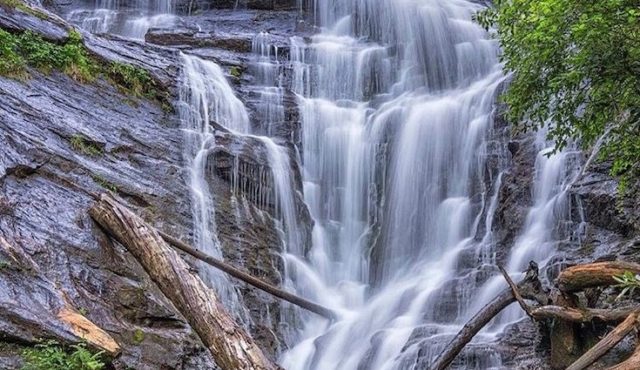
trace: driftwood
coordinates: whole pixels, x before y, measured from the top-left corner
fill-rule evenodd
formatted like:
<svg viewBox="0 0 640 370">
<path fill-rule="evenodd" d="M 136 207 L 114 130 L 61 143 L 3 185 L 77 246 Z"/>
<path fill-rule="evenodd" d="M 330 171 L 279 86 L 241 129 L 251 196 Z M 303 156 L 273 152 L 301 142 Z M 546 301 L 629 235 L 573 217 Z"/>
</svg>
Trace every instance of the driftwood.
<svg viewBox="0 0 640 370">
<path fill-rule="evenodd" d="M 581 370 L 585 369 L 596 361 L 605 354 L 629 334 L 632 330 L 638 326 L 640 314 L 640 310 L 637 310 L 629 315 L 626 319 L 594 346 L 590 349 L 565 370 Z"/>
<path fill-rule="evenodd" d="M 614 261 L 610 262 L 602 262 L 589 264 L 579 265 L 568 268 L 561 272 L 557 279 L 557 283 L 560 290 L 564 292 L 572 292 L 594 287 L 612 285 L 617 284 L 613 277 L 629 271 L 635 274 L 640 274 L 640 264 L 620 261 Z"/>
<path fill-rule="evenodd" d="M 103 195 L 100 201 L 90 209 L 91 216 L 107 231 L 133 254 L 161 290 L 187 320 L 209 350 L 220 367 L 225 370 L 249 369 L 264 370 L 279 369 L 278 365 L 269 360 L 248 334 L 233 319 L 225 310 L 213 290 L 207 287 L 199 277 L 191 272 L 189 267 L 176 251 L 170 248 L 158 233 L 146 225 L 142 219 L 132 213 L 109 196 Z"/>
<path fill-rule="evenodd" d="M 332 320 L 336 318 L 336 314 L 331 310 L 325 307 L 300 297 L 278 288 L 262 280 L 248 274 L 230 265 L 199 251 L 176 238 L 161 231 L 157 231 L 162 238 L 172 246 L 240 280 L 259 289 L 302 308 Z"/>
</svg>

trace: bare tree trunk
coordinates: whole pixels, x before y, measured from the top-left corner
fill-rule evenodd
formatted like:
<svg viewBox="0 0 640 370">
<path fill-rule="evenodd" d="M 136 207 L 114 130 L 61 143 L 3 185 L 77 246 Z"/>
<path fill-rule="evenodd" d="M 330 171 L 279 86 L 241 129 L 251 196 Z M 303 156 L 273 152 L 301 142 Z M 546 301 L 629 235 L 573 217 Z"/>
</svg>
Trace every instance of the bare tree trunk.
<svg viewBox="0 0 640 370">
<path fill-rule="evenodd" d="M 147 226 L 143 220 L 128 210 L 111 197 L 103 194 L 100 201 L 90 209 L 91 216 L 133 254 L 162 291 L 172 302 L 187 320 L 213 355 L 218 366 L 225 370 L 235 370 L 246 369 L 267 370 L 280 369 L 277 365 L 269 360 L 253 340 L 233 319 L 225 310 L 213 290 L 207 287 L 201 279 L 192 273 L 186 263 L 163 239 L 154 229 Z"/>
</svg>

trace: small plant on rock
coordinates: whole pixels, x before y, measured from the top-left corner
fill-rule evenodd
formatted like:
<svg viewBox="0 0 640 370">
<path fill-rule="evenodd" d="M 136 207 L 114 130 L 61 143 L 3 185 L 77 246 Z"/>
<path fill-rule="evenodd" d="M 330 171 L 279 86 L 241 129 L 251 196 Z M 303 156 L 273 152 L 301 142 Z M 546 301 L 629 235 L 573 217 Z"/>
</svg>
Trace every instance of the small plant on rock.
<svg viewBox="0 0 640 370">
<path fill-rule="evenodd" d="M 103 352 L 92 353 L 87 348 L 85 343 L 80 343 L 66 348 L 55 341 L 51 340 L 36 345 L 34 348 L 30 348 L 23 351 L 24 364 L 21 370 L 99 370 L 104 369 L 105 365 L 101 358 Z"/>
</svg>

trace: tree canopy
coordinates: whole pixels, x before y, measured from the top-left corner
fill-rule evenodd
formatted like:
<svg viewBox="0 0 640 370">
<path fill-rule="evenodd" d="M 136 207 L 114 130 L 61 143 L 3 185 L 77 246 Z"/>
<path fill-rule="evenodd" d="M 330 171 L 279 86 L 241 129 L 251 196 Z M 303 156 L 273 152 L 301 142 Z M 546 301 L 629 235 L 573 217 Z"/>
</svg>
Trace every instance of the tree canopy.
<svg viewBox="0 0 640 370">
<path fill-rule="evenodd" d="M 478 14 L 477 21 L 488 29 L 494 29 L 502 48 L 501 57 L 507 71 L 513 73 L 511 83 L 503 98 L 508 107 L 507 119 L 525 129 L 538 129 L 547 126 L 549 139 L 555 142 L 555 150 L 561 150 L 571 142 L 577 142 L 588 149 L 602 136 L 601 157 L 613 160 L 612 174 L 620 176 L 623 184 L 640 172 L 640 0 L 494 0 L 494 7 Z"/>
</svg>

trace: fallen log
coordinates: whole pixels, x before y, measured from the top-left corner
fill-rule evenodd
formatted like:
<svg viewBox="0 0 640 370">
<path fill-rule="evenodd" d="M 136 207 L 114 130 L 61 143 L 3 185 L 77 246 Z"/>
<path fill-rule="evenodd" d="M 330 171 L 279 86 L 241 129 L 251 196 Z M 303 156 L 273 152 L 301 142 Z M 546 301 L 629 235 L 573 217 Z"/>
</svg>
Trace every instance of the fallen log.
<svg viewBox="0 0 640 370">
<path fill-rule="evenodd" d="M 589 288 L 601 286 L 613 285 L 617 283 L 613 277 L 629 271 L 635 274 L 640 274 L 640 264 L 621 261 L 610 261 L 579 265 L 570 267 L 561 272 L 556 281 L 559 289 L 565 293 L 579 291 Z"/>
<path fill-rule="evenodd" d="M 214 291 L 205 285 L 199 277 L 193 274 L 185 261 L 172 249 L 167 244 L 157 232 L 146 225 L 144 221 L 121 205 L 114 198 L 104 194 L 98 203 L 89 210 L 91 217 L 134 255 L 152 279 L 186 319 L 212 354 L 218 366 L 225 370 L 251 369 L 262 370 L 280 369 L 278 365 L 269 360 L 248 334 L 233 319 L 225 310 Z"/>
<path fill-rule="evenodd" d="M 557 319 L 579 323 L 586 323 L 596 320 L 604 322 L 618 322 L 623 320 L 629 316 L 633 312 L 638 310 L 638 306 L 609 309 L 580 309 L 554 305 L 545 305 L 547 306 L 536 307 L 531 310 L 531 314 L 536 320 L 547 319 Z"/>
<path fill-rule="evenodd" d="M 629 315 L 628 317 L 613 330 L 566 369 L 567 370 L 583 370 L 595 362 L 629 334 L 632 330 L 639 325 L 640 311 L 637 310 Z"/>
<path fill-rule="evenodd" d="M 337 316 L 332 310 L 283 290 L 276 287 L 262 280 L 252 276 L 234 267 L 208 255 L 192 247 L 176 238 L 161 231 L 157 231 L 159 235 L 172 246 L 240 280 L 259 289 L 284 300 L 295 305 L 329 319 L 334 320 Z"/>
<path fill-rule="evenodd" d="M 445 348 L 432 364 L 430 369 L 437 370 L 445 370 L 462 350 L 473 338 L 477 333 L 505 308 L 516 301 L 516 299 L 510 287 L 499 294 L 480 311 L 469 320 Z M 517 285 L 517 291 L 522 292 L 522 295 L 529 299 L 547 303 L 545 292 L 542 291 L 541 285 L 538 279 L 538 265 L 532 261 L 523 281 Z"/>
</svg>

